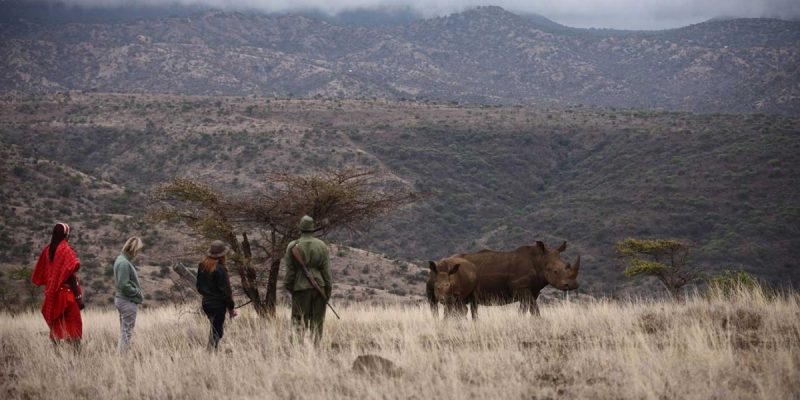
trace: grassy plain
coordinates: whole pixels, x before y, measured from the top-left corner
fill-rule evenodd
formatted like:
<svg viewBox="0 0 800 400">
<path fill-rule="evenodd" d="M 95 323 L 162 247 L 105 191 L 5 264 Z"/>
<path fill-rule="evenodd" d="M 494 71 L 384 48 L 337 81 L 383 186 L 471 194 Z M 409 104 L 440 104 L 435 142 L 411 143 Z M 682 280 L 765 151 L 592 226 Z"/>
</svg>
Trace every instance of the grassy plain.
<svg viewBox="0 0 800 400">
<path fill-rule="evenodd" d="M 277 320 L 265 321 L 248 312 L 229 322 L 220 352 L 211 355 L 203 347 L 208 323 L 189 306 L 146 309 L 139 316 L 131 354 L 123 358 L 114 355 L 118 329 L 116 311 L 94 309 L 84 313 L 85 335 L 82 351 L 77 354 L 63 348 L 58 356 L 48 340 L 45 326 L 38 313 L 0 314 L 0 363 L 0 398 L 181 398 L 204 399 L 233 398 L 316 398 L 453 399 L 476 398 L 523 399 L 574 398 L 622 399 L 787 399 L 800 397 L 800 296 L 793 294 L 769 298 L 759 293 L 741 293 L 732 300 L 693 298 L 686 303 L 593 301 L 589 303 L 559 302 L 542 307 L 542 317 L 520 316 L 515 307 L 482 307 L 478 320 L 434 320 L 425 306 L 352 306 L 340 309 L 343 320 L 327 319 L 325 336 L 319 349 L 305 342 L 290 344 L 287 309 L 281 309 Z M 389 373 L 366 373 L 353 371 L 353 362 L 361 354 L 374 354 L 393 361 L 398 369 Z"/>
</svg>

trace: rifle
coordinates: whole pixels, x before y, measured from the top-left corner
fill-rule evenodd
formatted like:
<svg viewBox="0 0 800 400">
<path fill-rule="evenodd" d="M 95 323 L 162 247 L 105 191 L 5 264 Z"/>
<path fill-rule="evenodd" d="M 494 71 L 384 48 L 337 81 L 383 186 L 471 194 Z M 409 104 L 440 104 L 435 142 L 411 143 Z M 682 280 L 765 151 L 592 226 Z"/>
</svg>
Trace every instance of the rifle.
<svg viewBox="0 0 800 400">
<path fill-rule="evenodd" d="M 295 260 L 300 264 L 301 270 L 303 274 L 320 295 L 325 299 L 326 304 L 337 318 L 337 319 L 341 319 L 337 312 L 333 308 L 330 304 L 328 299 L 323 290 L 318 284 L 311 274 L 303 259 L 302 255 L 298 247 L 298 243 L 295 243 L 291 249 L 291 253 Z"/>
</svg>

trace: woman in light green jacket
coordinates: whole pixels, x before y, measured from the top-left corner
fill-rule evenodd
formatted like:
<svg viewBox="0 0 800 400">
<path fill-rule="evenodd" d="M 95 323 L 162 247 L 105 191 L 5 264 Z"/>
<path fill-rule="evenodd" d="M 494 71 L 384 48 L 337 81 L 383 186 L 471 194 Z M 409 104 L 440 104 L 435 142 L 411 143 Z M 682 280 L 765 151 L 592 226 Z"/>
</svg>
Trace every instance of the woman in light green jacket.
<svg viewBox="0 0 800 400">
<path fill-rule="evenodd" d="M 143 247 L 142 240 L 138 237 L 132 237 L 125 242 L 120 255 L 116 258 L 113 268 L 116 292 L 115 293 L 115 305 L 119 312 L 120 320 L 120 335 L 118 343 L 117 353 L 121 355 L 126 353 L 130 345 L 138 309 L 138 305 L 142 303 L 144 299 L 135 266 L 132 262 L 140 252 Z"/>
</svg>

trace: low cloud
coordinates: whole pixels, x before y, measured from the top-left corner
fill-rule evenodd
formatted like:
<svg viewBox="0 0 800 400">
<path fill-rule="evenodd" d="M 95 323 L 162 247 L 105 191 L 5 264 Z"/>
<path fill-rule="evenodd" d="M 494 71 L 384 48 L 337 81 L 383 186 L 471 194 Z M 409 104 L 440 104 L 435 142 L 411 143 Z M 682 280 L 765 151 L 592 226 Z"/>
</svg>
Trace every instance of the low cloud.
<svg viewBox="0 0 800 400">
<path fill-rule="evenodd" d="M 489 1 L 467 0 L 253 0 L 174 0 L 171 4 L 207 6 L 227 10 L 258 10 L 268 12 L 288 12 L 302 10 L 316 10 L 331 14 L 363 8 L 411 9 L 427 17 L 446 15 L 482 5 L 496 5 L 517 13 L 538 13 L 567 26 L 630 29 L 661 29 L 682 26 L 703 21 L 715 17 L 774 17 L 790 19 L 800 19 L 800 1 L 794 0 L 560 0 L 556 2 L 549 0 L 495 0 Z M 54 2 L 83 7 L 158 6 L 166 5 L 164 0 L 49 0 Z"/>
</svg>

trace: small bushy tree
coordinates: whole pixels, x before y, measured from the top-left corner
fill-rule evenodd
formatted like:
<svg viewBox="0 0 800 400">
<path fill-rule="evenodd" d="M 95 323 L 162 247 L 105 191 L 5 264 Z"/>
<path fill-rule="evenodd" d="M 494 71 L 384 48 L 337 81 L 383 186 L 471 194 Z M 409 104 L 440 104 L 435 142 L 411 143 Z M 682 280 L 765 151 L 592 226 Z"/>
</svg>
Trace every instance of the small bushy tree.
<svg viewBox="0 0 800 400">
<path fill-rule="evenodd" d="M 183 223 L 195 233 L 208 240 L 221 240 L 227 243 L 233 252 L 228 258 L 240 278 L 244 294 L 252 301 L 259 315 L 264 315 L 267 311 L 260 300 L 261 296 L 258 285 L 258 272 L 253 263 L 253 259 L 247 234 L 234 224 L 235 214 L 235 201 L 224 196 L 222 192 L 208 185 L 191 180 L 178 178 L 166 184 L 156 187 L 151 194 L 157 205 L 151 212 L 151 217 L 158 221 L 178 221 Z"/>
<path fill-rule="evenodd" d="M 729 298 L 743 291 L 756 291 L 761 290 L 761 285 L 757 278 L 742 270 L 734 271 L 729 270 L 718 274 L 712 275 L 708 280 L 708 291 L 709 295 L 714 297 Z"/>
<path fill-rule="evenodd" d="M 624 276 L 631 277 L 643 275 L 655 276 L 669 292 L 673 299 L 683 299 L 681 288 L 700 277 L 698 271 L 687 264 L 690 246 L 686 242 L 672 239 L 659 239 L 649 240 L 629 238 L 616 243 L 615 247 L 618 254 L 626 260 L 627 266 L 624 272 Z"/>
<path fill-rule="evenodd" d="M 378 179 L 374 172 L 349 169 L 333 172 L 308 175 L 295 175 L 283 173 L 269 175 L 260 193 L 229 198 L 219 190 L 191 180 L 177 179 L 152 191 L 157 204 L 151 215 L 157 220 L 182 222 L 206 240 L 222 240 L 229 244 L 233 253 L 230 258 L 240 276 L 245 295 L 251 300 L 260 315 L 274 315 L 277 295 L 277 283 L 281 260 L 290 241 L 299 236 L 298 222 L 303 215 L 314 217 L 318 229 L 317 236 L 324 237 L 335 230 L 360 231 L 368 227 L 371 221 L 417 199 L 419 194 L 396 187 L 389 187 Z M 262 250 L 264 263 L 256 266 L 253 249 Z M 266 276 L 266 289 L 262 297 L 259 286 L 264 280 Z M 259 241 L 250 241 L 247 232 L 255 233 Z"/>
</svg>

